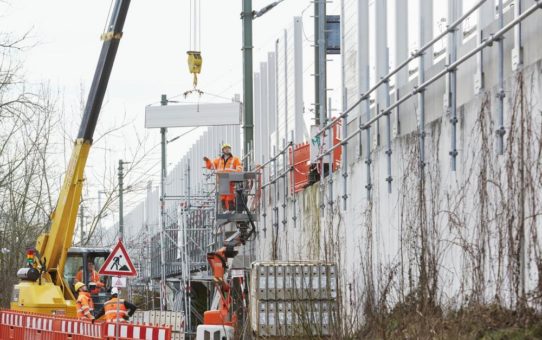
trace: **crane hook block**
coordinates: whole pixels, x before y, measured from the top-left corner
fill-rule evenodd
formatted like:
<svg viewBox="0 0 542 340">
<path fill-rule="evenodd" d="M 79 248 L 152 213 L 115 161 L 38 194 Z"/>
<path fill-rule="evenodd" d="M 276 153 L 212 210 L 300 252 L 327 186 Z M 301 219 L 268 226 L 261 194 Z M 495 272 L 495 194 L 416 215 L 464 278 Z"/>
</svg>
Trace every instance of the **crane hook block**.
<svg viewBox="0 0 542 340">
<path fill-rule="evenodd" d="M 195 89 L 197 86 L 197 75 L 201 72 L 202 62 L 201 52 L 197 51 L 187 51 L 188 57 L 188 62 L 189 72 L 193 74 L 194 76 L 193 84 Z"/>
</svg>

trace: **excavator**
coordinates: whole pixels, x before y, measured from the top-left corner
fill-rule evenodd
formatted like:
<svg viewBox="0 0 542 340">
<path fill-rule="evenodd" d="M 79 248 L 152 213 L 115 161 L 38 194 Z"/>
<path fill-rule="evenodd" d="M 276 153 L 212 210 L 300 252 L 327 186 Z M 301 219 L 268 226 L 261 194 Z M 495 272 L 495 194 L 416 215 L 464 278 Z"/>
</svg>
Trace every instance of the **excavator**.
<svg viewBox="0 0 542 340">
<path fill-rule="evenodd" d="M 84 180 L 84 170 L 91 146 L 95 129 L 120 41 L 129 6 L 131 0 L 116 0 L 106 31 L 102 36 L 103 43 L 80 127 L 56 206 L 50 218 L 50 230 L 39 236 L 34 249 L 27 250 L 27 266 L 19 270 L 17 274 L 20 282 L 14 286 L 11 305 L 12 310 L 45 314 L 76 316 L 76 300 L 73 286 L 77 270 L 83 270 L 84 283 L 88 284 L 88 262 L 103 262 L 109 254 L 109 249 L 93 248 L 71 248 Z M 109 298 L 105 292 L 94 295 L 96 309 Z"/>
</svg>

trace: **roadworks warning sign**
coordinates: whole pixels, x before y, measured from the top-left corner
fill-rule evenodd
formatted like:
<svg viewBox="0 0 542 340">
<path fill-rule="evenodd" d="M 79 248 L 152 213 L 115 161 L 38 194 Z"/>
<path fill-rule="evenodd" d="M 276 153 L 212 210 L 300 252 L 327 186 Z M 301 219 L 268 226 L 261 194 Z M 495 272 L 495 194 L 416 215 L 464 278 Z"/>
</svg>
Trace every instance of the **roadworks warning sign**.
<svg viewBox="0 0 542 340">
<path fill-rule="evenodd" d="M 137 272 L 129 257 L 127 252 L 122 242 L 119 239 L 119 241 L 110 254 L 100 269 L 99 272 L 100 275 L 118 276 L 124 276 L 133 277 L 137 276 Z"/>
</svg>

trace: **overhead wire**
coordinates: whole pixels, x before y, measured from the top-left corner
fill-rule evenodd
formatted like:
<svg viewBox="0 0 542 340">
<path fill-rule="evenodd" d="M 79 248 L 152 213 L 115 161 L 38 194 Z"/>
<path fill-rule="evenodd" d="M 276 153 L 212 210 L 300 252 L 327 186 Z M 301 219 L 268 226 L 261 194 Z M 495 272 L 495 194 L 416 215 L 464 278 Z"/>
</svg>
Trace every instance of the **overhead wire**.
<svg viewBox="0 0 542 340">
<path fill-rule="evenodd" d="M 198 28 L 198 34 L 199 32 L 198 39 L 198 50 L 202 51 L 201 50 L 201 37 L 202 33 L 201 28 L 201 10 L 202 2 L 199 0 L 197 0 L 199 3 L 198 23 L 199 27 Z"/>
<path fill-rule="evenodd" d="M 193 49 L 192 34 L 192 4 L 193 0 L 190 0 L 189 3 L 189 49 L 191 50 Z"/>
</svg>

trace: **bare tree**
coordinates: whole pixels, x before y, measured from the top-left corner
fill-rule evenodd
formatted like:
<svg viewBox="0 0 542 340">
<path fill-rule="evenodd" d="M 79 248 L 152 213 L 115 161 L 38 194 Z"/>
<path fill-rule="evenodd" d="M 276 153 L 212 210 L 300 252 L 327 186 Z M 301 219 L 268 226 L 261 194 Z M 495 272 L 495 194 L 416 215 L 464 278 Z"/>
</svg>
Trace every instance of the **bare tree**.
<svg viewBox="0 0 542 340">
<path fill-rule="evenodd" d="M 48 86 L 31 87 L 27 85 L 21 71 L 18 55 L 26 49 L 27 35 L 15 38 L 4 34 L 0 36 L 0 250 L 0 272 L 7 274 L 0 277 L 0 286 L 11 287 L 16 281 L 16 270 L 24 264 L 23 259 L 26 248 L 33 245 L 38 235 L 46 228 L 52 208 L 51 195 L 54 190 L 50 184 L 49 176 L 55 171 L 48 156 L 51 151 L 51 140 L 52 130 L 55 123 L 55 101 Z M 11 291 L 8 287 L 0 297 L 0 305 L 5 307 L 9 303 Z"/>
</svg>

